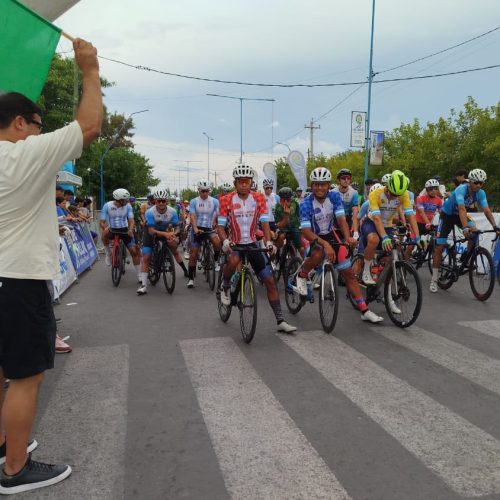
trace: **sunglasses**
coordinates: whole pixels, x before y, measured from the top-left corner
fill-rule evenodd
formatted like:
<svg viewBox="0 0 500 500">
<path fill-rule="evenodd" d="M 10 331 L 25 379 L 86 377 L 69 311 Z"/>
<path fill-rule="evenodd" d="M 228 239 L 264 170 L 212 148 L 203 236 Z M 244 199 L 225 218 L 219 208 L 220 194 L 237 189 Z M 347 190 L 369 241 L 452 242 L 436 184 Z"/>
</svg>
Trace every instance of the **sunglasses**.
<svg viewBox="0 0 500 500">
<path fill-rule="evenodd" d="M 272 186 L 267 186 L 263 189 L 272 189 Z"/>
<path fill-rule="evenodd" d="M 427 188 L 427 190 L 437 190 L 440 188 L 436 187 L 431 187 Z"/>
<path fill-rule="evenodd" d="M 346 176 L 340 176 L 339 179 L 342 180 L 350 180 L 351 178 L 351 176 L 350 176 L 344 175 Z"/>
<path fill-rule="evenodd" d="M 155 199 L 156 203 L 167 203 L 167 200 L 163 199 L 156 199 L 156 201 Z"/>
<path fill-rule="evenodd" d="M 482 181 L 473 181 L 473 184 L 478 185 L 482 185 L 485 183 Z"/>
<path fill-rule="evenodd" d="M 200 190 L 200 193 L 207 193 L 210 191 L 208 190 Z"/>
<path fill-rule="evenodd" d="M 26 122 L 29 124 L 30 123 L 35 125 L 38 127 L 39 131 L 41 131 L 43 127 L 43 123 L 34 119 L 30 118 L 28 118 L 24 117 Z"/>
</svg>

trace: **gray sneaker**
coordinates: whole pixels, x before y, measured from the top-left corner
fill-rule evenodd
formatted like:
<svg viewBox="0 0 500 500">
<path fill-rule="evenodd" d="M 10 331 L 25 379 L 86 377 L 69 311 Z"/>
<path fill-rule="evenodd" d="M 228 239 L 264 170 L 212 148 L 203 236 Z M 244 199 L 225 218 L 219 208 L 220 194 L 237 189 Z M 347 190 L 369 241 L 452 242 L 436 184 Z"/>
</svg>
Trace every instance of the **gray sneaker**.
<svg viewBox="0 0 500 500">
<path fill-rule="evenodd" d="M 0 482 L 0 494 L 15 494 L 55 484 L 65 479 L 71 474 L 72 470 L 69 465 L 58 465 L 46 464 L 41 462 L 37 462 L 31 459 L 31 454 L 29 454 L 27 462 L 21 471 L 12 476 L 8 476 L 2 471 Z"/>
<path fill-rule="evenodd" d="M 0 465 L 5 463 L 6 459 L 6 442 L 4 442 L 4 444 L 0 446 Z M 37 448 L 38 444 L 38 442 L 34 439 L 30 441 L 29 440 L 27 447 L 27 453 L 29 453 L 33 451 Z"/>
</svg>

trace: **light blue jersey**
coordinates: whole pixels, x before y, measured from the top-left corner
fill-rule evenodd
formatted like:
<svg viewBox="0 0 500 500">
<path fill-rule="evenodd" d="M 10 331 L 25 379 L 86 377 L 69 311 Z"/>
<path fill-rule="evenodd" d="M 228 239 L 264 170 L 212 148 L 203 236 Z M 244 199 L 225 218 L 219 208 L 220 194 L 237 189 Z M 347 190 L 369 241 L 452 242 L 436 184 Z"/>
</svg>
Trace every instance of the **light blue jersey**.
<svg viewBox="0 0 500 500">
<path fill-rule="evenodd" d="M 121 205 L 117 206 L 114 201 L 110 201 L 105 204 L 102 210 L 100 220 L 106 220 L 111 229 L 122 229 L 128 227 L 128 221 L 134 218 L 133 210 L 131 205 L 127 203 L 127 204 L 123 206 Z"/>
<path fill-rule="evenodd" d="M 469 185 L 466 184 L 459 185 L 444 202 L 441 211 L 448 215 L 458 214 L 458 206 L 463 205 L 466 209 L 472 207 L 477 202 L 478 206 L 483 208 L 488 207 L 488 204 L 486 194 L 483 189 L 481 189 L 475 193 L 469 193 L 468 189 Z"/>
<path fill-rule="evenodd" d="M 369 200 L 366 200 L 361 206 L 361 207 L 358 214 L 358 220 L 361 221 L 364 217 L 368 215 L 369 207 Z"/>
<path fill-rule="evenodd" d="M 212 228 L 214 219 L 217 215 L 219 210 L 219 201 L 215 198 L 210 196 L 204 200 L 200 197 L 195 198 L 190 201 L 189 210 L 190 214 L 194 214 L 196 217 L 196 226 L 204 228 Z"/>
<path fill-rule="evenodd" d="M 179 222 L 177 211 L 173 207 L 167 206 L 165 213 L 160 213 L 157 208 L 158 207 L 154 206 L 147 210 L 145 215 L 146 225 L 159 231 L 166 231 L 169 225 L 176 227 Z"/>
</svg>

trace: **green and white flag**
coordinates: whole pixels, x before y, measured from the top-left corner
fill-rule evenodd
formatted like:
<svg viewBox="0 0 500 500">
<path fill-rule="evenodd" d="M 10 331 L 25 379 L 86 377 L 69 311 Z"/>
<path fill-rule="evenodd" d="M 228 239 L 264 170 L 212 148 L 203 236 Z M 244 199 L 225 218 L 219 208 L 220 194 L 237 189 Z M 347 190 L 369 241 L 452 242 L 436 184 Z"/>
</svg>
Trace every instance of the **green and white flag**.
<svg viewBox="0 0 500 500">
<path fill-rule="evenodd" d="M 16 0 L 2 0 L 0 12 L 0 31 L 2 39 L 0 46 L 0 92 L 7 92 L 12 91 L 19 92 L 36 102 L 40 95 L 46 80 L 54 54 L 62 31 L 20 3 Z"/>
</svg>

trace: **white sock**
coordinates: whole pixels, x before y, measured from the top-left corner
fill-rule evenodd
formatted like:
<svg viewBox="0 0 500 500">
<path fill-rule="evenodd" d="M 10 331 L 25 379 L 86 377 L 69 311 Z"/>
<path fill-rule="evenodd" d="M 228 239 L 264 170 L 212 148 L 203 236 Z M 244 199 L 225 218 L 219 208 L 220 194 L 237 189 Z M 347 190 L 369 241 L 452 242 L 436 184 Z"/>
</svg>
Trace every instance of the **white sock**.
<svg viewBox="0 0 500 500">
<path fill-rule="evenodd" d="M 147 282 L 148 274 L 147 272 L 141 272 L 140 275 L 141 282 L 143 286 L 147 286 Z"/>
<path fill-rule="evenodd" d="M 432 271 L 432 281 L 438 281 L 439 273 L 439 268 L 433 268 Z"/>
<path fill-rule="evenodd" d="M 107 256 L 111 256 L 111 251 L 109 246 L 105 245 L 104 246 L 104 250 Z"/>
<path fill-rule="evenodd" d="M 141 274 L 141 265 L 139 264 L 133 266 L 135 267 L 138 277 L 140 278 Z"/>
<path fill-rule="evenodd" d="M 373 260 L 366 260 L 365 258 L 364 265 L 364 270 L 363 272 L 367 274 L 371 274 L 370 269 L 373 262 Z"/>
</svg>

